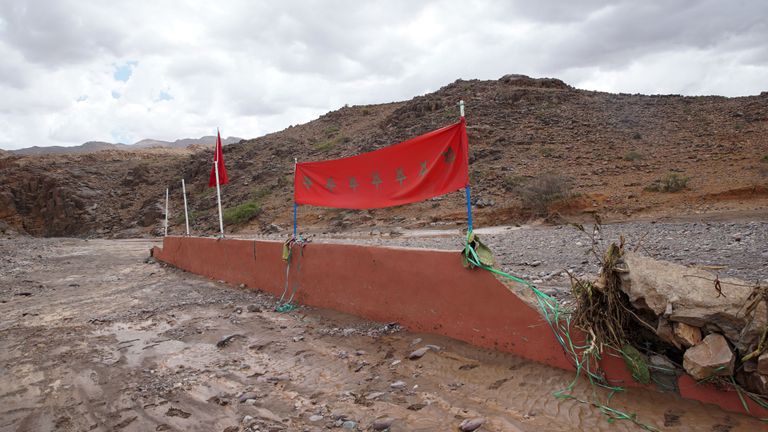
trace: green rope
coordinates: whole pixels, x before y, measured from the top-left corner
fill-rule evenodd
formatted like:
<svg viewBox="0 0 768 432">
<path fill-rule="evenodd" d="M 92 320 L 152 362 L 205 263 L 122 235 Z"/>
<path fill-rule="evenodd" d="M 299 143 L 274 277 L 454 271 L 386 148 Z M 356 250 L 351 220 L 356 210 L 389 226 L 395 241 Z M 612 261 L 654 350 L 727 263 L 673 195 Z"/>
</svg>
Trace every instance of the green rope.
<svg viewBox="0 0 768 432">
<path fill-rule="evenodd" d="M 297 259 L 297 278 L 301 271 L 301 258 L 303 255 L 303 248 L 310 241 L 299 236 L 300 237 L 293 237 L 284 243 L 283 248 L 283 259 L 286 260 L 286 271 L 284 289 L 274 309 L 276 312 L 285 313 L 295 310 L 298 306 L 292 303 L 299 286 L 298 280 L 294 281 L 293 288 L 289 298 L 286 301 L 285 298 L 288 293 L 290 269 L 293 252 L 293 245 L 295 244 L 300 246 L 300 253 Z"/>
<path fill-rule="evenodd" d="M 593 395 L 595 386 L 609 390 L 608 403 L 616 392 L 624 391 L 622 387 L 610 385 L 604 375 L 592 369 L 592 363 L 598 365 L 601 357 L 590 344 L 582 345 L 575 344 L 570 335 L 571 319 L 570 314 L 561 310 L 557 299 L 539 290 L 536 286 L 521 278 L 492 267 L 492 261 L 486 256 L 481 259 L 475 248 L 486 248 L 470 229 L 467 234 L 463 257 L 465 266 L 471 268 L 478 267 L 528 287 L 532 292 L 546 322 L 552 330 L 556 340 L 564 350 L 576 369 L 576 374 L 574 378 L 565 388 L 555 392 L 554 397 L 561 399 L 571 399 L 594 406 L 612 422 L 616 420 L 626 420 L 631 421 L 646 430 L 653 431 L 658 429 L 638 421 L 635 414 L 628 414 L 596 402 L 591 402 L 577 398 L 571 394 L 583 372 L 593 387 Z"/>
</svg>

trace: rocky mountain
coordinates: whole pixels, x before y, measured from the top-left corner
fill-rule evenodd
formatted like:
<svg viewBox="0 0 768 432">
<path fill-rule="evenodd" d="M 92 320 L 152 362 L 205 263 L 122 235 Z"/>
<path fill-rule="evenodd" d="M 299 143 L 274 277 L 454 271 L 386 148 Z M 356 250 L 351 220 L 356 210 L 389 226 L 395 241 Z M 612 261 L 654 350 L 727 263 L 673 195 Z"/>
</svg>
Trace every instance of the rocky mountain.
<svg viewBox="0 0 768 432">
<path fill-rule="evenodd" d="M 156 147 L 171 148 L 186 148 L 192 146 L 214 146 L 216 141 L 216 136 L 204 136 L 199 138 L 189 138 L 179 139 L 172 142 L 159 140 L 149 139 L 141 140 L 133 144 L 112 143 L 96 141 L 90 141 L 80 145 L 68 147 L 64 146 L 46 146 L 44 147 L 36 146 L 9 151 L 12 153 L 20 155 L 63 154 L 75 154 L 90 153 L 105 150 L 124 150 L 128 151 L 132 150 Z M 223 138 L 221 142 L 225 145 L 239 142 L 243 138 L 233 137 Z"/>
<path fill-rule="evenodd" d="M 470 147 L 470 170 L 477 226 L 518 223 L 543 216 L 554 222 L 584 219 L 596 211 L 607 220 L 668 217 L 739 217 L 766 213 L 768 198 L 768 93 L 744 97 L 612 94 L 576 89 L 556 79 L 537 79 L 512 74 L 493 81 L 459 80 L 432 93 L 401 102 L 340 108 L 303 125 L 224 147 L 230 182 L 222 191 L 228 231 L 288 231 L 291 222 L 293 157 L 303 161 L 343 157 L 380 148 L 458 121 L 458 100 L 465 100 Z M 212 155 L 209 149 L 190 154 L 142 153 L 117 151 L 32 158 L 16 156 L 0 160 L 0 218 L 13 227 L 37 235 L 92 235 L 115 236 L 140 235 L 160 230 L 166 186 L 171 189 L 171 232 L 179 232 L 184 223 L 179 180 L 185 177 L 194 233 L 215 232 L 217 224 L 215 191 L 207 187 Z M 395 208 L 364 211 L 300 207 L 299 226 L 321 230 L 371 229 L 375 226 L 422 227 L 461 226 L 467 222 L 463 194 L 455 193 L 424 202 Z"/>
</svg>

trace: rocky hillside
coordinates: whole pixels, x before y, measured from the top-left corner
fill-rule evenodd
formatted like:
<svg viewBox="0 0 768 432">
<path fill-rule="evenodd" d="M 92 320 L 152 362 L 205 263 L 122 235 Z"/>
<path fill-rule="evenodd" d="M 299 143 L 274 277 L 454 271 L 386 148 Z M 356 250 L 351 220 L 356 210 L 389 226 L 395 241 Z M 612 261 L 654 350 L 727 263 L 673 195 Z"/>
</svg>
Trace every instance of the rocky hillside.
<svg viewBox="0 0 768 432">
<path fill-rule="evenodd" d="M 290 229 L 293 157 L 303 161 L 341 157 L 376 149 L 457 121 L 457 101 L 465 99 L 470 143 L 470 170 L 478 225 L 524 222 L 531 218 L 546 217 L 555 222 L 582 218 L 594 211 L 611 220 L 667 216 L 700 215 L 730 217 L 766 213 L 768 199 L 768 94 L 738 98 L 628 95 L 577 90 L 556 79 L 536 79 L 511 74 L 496 81 L 457 81 L 435 92 L 403 102 L 340 108 L 311 122 L 262 137 L 224 147 L 231 183 L 222 189 L 229 230 L 252 232 Z M 187 155 L 161 154 L 133 155 L 123 152 L 48 158 L 13 157 L 0 160 L 0 218 L 13 227 L 38 235 L 137 235 L 160 229 L 165 186 L 171 185 L 171 231 L 181 232 L 183 221 L 179 178 L 187 179 L 193 229 L 198 233 L 216 231 L 215 191 L 207 187 L 212 154 L 209 150 Z M 425 202 L 389 209 L 358 211 L 301 207 L 299 221 L 302 227 L 327 230 L 366 229 L 376 225 L 407 227 L 465 224 L 464 194 L 456 193 Z"/>
<path fill-rule="evenodd" d="M 172 148 L 185 148 L 193 146 L 214 146 L 216 141 L 216 136 L 204 136 L 199 138 L 189 138 L 179 139 L 172 142 L 152 139 L 145 139 L 132 144 L 112 143 L 96 141 L 90 141 L 80 145 L 67 147 L 61 146 L 45 146 L 47 147 L 34 146 L 10 151 L 10 153 L 21 155 L 77 154 L 90 153 L 106 150 L 124 150 L 129 151 L 155 147 Z M 236 143 L 243 139 L 236 137 L 229 137 L 222 139 L 224 145 Z"/>
</svg>

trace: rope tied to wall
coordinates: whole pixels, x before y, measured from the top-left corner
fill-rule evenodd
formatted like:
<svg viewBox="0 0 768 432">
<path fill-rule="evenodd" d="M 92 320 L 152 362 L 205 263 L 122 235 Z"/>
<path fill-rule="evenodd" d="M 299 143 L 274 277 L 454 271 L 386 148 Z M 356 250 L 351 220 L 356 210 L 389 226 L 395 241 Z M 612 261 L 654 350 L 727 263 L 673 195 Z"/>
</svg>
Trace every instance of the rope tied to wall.
<svg viewBox="0 0 768 432">
<path fill-rule="evenodd" d="M 297 305 L 293 304 L 294 297 L 299 288 L 299 276 L 301 272 L 301 259 L 304 254 L 304 247 L 312 240 L 299 236 L 293 236 L 284 243 L 282 249 L 282 259 L 286 261 L 286 268 L 284 289 L 275 307 L 275 311 L 283 313 L 289 312 L 297 308 Z M 289 289 L 289 278 L 294 246 L 299 246 L 299 254 L 296 261 L 297 273 L 294 279 L 293 288 L 287 300 L 286 299 Z"/>
</svg>

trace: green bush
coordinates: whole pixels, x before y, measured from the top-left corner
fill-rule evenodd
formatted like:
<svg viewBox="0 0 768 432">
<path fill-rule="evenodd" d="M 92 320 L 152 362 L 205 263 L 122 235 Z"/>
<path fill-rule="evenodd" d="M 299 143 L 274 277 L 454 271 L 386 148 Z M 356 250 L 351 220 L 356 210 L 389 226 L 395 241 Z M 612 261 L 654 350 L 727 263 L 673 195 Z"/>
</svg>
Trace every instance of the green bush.
<svg viewBox="0 0 768 432">
<path fill-rule="evenodd" d="M 324 151 L 333 148 L 339 144 L 351 142 L 351 138 L 341 135 L 334 138 L 328 139 L 317 143 L 313 146 L 317 150 Z"/>
<path fill-rule="evenodd" d="M 674 173 L 670 173 L 664 177 L 655 181 L 645 188 L 646 191 L 659 192 L 669 192 L 667 193 L 677 192 L 685 189 L 690 178 Z"/>
<path fill-rule="evenodd" d="M 629 161 L 635 161 L 639 160 L 644 159 L 644 155 L 636 151 L 630 151 L 625 154 L 624 159 L 624 160 Z"/>
<path fill-rule="evenodd" d="M 223 219 L 226 224 L 238 224 L 246 222 L 254 218 L 261 212 L 261 208 L 257 202 L 253 201 L 249 201 L 234 207 L 223 210 Z"/>
</svg>

